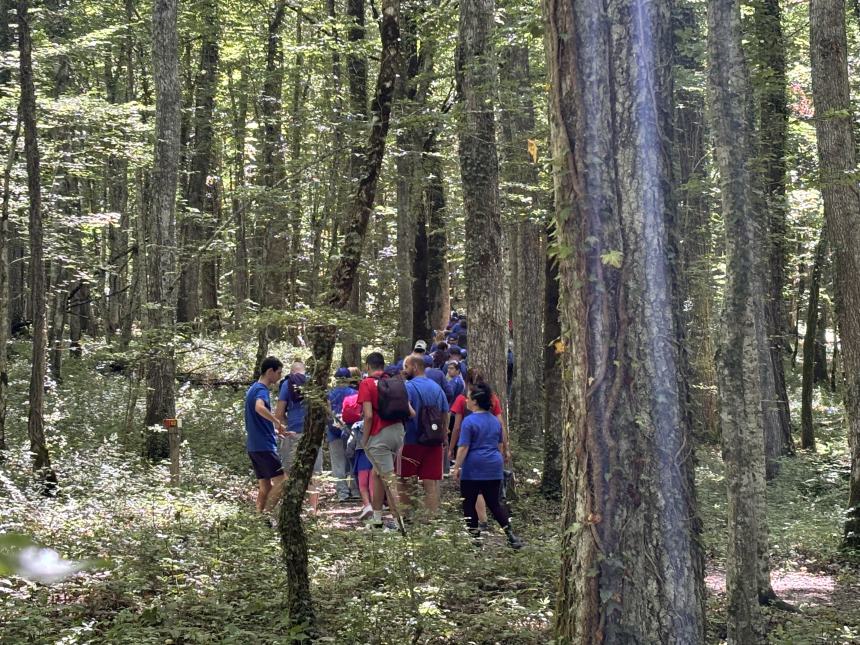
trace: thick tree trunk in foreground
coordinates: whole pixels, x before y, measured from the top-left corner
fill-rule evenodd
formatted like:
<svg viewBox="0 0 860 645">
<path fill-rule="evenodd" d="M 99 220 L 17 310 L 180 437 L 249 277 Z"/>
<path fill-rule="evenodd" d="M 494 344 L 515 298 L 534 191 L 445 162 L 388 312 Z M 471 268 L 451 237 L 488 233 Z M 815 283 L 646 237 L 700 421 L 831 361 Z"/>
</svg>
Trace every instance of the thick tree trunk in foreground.
<svg viewBox="0 0 860 645">
<path fill-rule="evenodd" d="M 444 189 L 444 177 L 440 154 L 436 148 L 435 137 L 431 134 L 431 142 L 426 145 L 422 160 L 424 175 L 426 179 L 423 195 L 424 216 L 429 226 L 428 244 L 427 305 L 430 324 L 433 329 L 444 329 L 450 313 L 449 287 L 447 254 L 448 244 L 446 228 L 448 221 L 447 207 Z"/>
<path fill-rule="evenodd" d="M 817 244 L 811 278 L 803 350 L 802 385 L 801 430 L 801 448 L 815 450 L 815 439 L 812 409 L 812 399 L 815 382 L 814 376 L 815 364 L 815 348 L 817 331 L 821 269 L 824 259 L 824 251 L 826 247 L 824 230 L 822 236 Z"/>
<path fill-rule="evenodd" d="M 17 8 L 21 96 L 19 110 L 24 129 L 29 205 L 29 226 L 30 248 L 29 279 L 32 320 L 32 364 L 29 391 L 28 434 L 34 470 L 48 493 L 56 486 L 57 478 L 52 468 L 44 432 L 44 383 L 46 372 L 47 323 L 46 301 L 47 297 L 43 248 L 43 220 L 41 198 L 40 159 L 37 138 L 35 89 L 33 78 L 31 28 L 27 0 L 18 0 Z"/>
<path fill-rule="evenodd" d="M 153 430 L 155 426 L 161 426 L 163 419 L 175 417 L 175 359 L 172 347 L 176 305 L 175 208 L 180 150 L 179 143 L 181 93 L 179 78 L 177 20 L 177 0 L 154 0 L 152 20 L 153 57 L 156 102 L 154 159 L 151 180 L 151 205 L 146 224 L 146 328 L 152 336 L 146 368 L 147 395 L 146 400 L 146 456 L 153 460 L 167 459 L 169 452 L 166 432 Z"/>
<path fill-rule="evenodd" d="M 711 108 L 726 234 L 727 271 L 722 322 L 722 338 L 717 367 L 723 447 L 728 493 L 728 526 L 729 534 L 727 571 L 728 615 L 728 642 L 741 645 L 758 642 L 764 633 L 758 598 L 770 589 L 769 580 L 765 494 L 765 452 L 762 422 L 762 382 L 759 371 L 760 364 L 759 337 L 766 327 L 765 311 L 759 297 L 763 292 L 756 264 L 756 250 L 759 236 L 753 171 L 755 150 L 749 107 L 750 93 L 747 68 L 741 47 L 740 7 L 737 0 L 710 0 L 708 10 Z"/>
<path fill-rule="evenodd" d="M 465 219 L 465 258 L 463 270 L 466 282 L 466 297 L 469 325 L 469 365 L 481 370 L 504 404 L 506 375 L 506 346 L 508 313 L 501 286 L 504 280 L 502 265 L 502 236 L 498 189 L 499 175 L 498 159 L 495 141 L 495 123 L 493 103 L 495 94 L 496 63 L 493 45 L 494 0 L 462 0 L 460 7 L 459 36 L 456 66 L 458 88 L 462 103 L 461 122 L 459 126 L 459 149 Z"/>
<path fill-rule="evenodd" d="M 847 547 L 860 548 L 860 279 L 860 188 L 855 174 L 857 168 L 848 72 L 844 0 L 812 0 L 810 4 L 810 46 L 812 61 L 813 92 L 821 187 L 829 246 L 833 253 L 835 274 L 836 310 L 845 374 L 844 398 L 851 449 L 851 469 L 849 497 L 844 541 Z"/>
<path fill-rule="evenodd" d="M 299 445 L 293 472 L 286 484 L 280 518 L 280 529 L 284 560 L 287 569 L 289 618 L 292 626 L 306 625 L 313 635 L 315 619 L 309 579 L 307 542 L 301 519 L 302 502 L 312 475 L 313 464 L 323 437 L 328 411 L 323 394 L 328 387 L 331 362 L 337 330 L 332 325 L 312 327 L 310 335 L 314 358 L 313 379 L 309 413 L 306 418 L 304 435 Z M 326 304 L 333 309 L 344 310 L 348 305 L 357 277 L 358 269 L 383 160 L 397 70 L 399 36 L 397 0 L 383 0 L 381 22 L 382 56 L 374 99 L 371 108 L 372 120 L 362 167 L 364 171 L 352 196 L 348 208 L 347 232 L 344 237 L 340 260 L 334 269 L 331 289 L 327 295 Z"/>
<path fill-rule="evenodd" d="M 559 161 L 556 183 L 564 353 L 565 417 L 563 444 L 562 564 L 554 636 L 564 643 L 702 643 L 704 636 L 703 562 L 698 542 L 692 464 L 692 448 L 674 316 L 674 279 L 668 251 L 674 214 L 671 179 L 671 22 L 668 2 L 610 1 L 607 9 L 589 0 L 546 0 L 552 108 L 556 122 L 553 158 Z"/>
</svg>

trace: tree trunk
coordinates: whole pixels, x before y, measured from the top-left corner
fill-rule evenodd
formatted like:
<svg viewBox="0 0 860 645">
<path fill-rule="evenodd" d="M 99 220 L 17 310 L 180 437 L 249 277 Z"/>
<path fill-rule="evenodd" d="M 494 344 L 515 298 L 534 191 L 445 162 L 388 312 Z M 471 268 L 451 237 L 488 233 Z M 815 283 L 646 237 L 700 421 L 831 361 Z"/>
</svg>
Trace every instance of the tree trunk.
<svg viewBox="0 0 860 645">
<path fill-rule="evenodd" d="M 17 0 L 18 41 L 21 91 L 19 109 L 24 131 L 29 203 L 29 230 L 30 246 L 29 279 L 32 321 L 32 365 L 29 389 L 28 434 L 34 470 L 48 494 L 56 488 L 57 478 L 51 464 L 44 431 L 44 391 L 46 369 L 47 323 L 46 303 L 47 297 L 43 248 L 43 217 L 41 205 L 40 159 L 37 136 L 35 88 L 33 78 L 31 29 L 27 0 Z"/>
<path fill-rule="evenodd" d="M 760 133 L 759 155 L 764 177 L 764 193 L 768 214 L 764 231 L 764 251 L 768 257 L 765 283 L 767 288 L 766 309 L 768 328 L 768 343 L 775 387 L 778 425 L 774 429 L 773 435 L 766 439 L 767 458 L 771 462 L 793 452 L 789 407 L 783 362 L 783 356 L 787 350 L 788 324 L 783 295 L 785 280 L 787 253 L 786 203 L 786 152 L 789 111 L 786 96 L 787 82 L 786 78 L 785 39 L 782 32 L 779 0 L 757 0 L 754 6 L 754 28 L 756 35 L 758 68 L 754 85 L 758 90 Z"/>
<path fill-rule="evenodd" d="M 420 193 L 410 187 L 411 196 L 410 201 L 414 200 L 415 222 L 413 241 L 414 246 L 412 275 L 413 303 L 413 320 L 411 338 L 415 340 L 422 339 L 430 342 L 431 330 L 429 323 L 429 304 L 427 300 L 427 289 L 429 269 L 429 244 L 427 214 L 420 206 L 418 199 Z"/>
<path fill-rule="evenodd" d="M 556 183 L 564 384 L 562 563 L 555 624 L 555 639 L 567 643 L 698 643 L 704 640 L 703 562 L 698 542 L 692 464 L 692 445 L 686 410 L 686 394 L 677 346 L 673 269 L 667 250 L 674 219 L 671 168 L 671 21 L 669 2 L 610 1 L 607 6 L 587 0 L 546 0 L 551 97 L 554 124 L 553 159 L 558 160 Z"/>
<path fill-rule="evenodd" d="M 818 318 L 820 280 L 825 248 L 825 236 L 823 231 L 821 238 L 817 244 L 811 278 L 803 350 L 801 426 L 801 445 L 803 449 L 815 450 L 815 440 L 812 409 L 812 398 L 814 386 L 815 352 Z"/>
<path fill-rule="evenodd" d="M 248 103 L 247 69 L 244 65 L 240 72 L 239 88 L 234 88 L 232 74 L 228 76 L 231 104 L 232 132 L 234 145 L 232 152 L 233 179 L 231 207 L 236 234 L 236 248 L 234 262 L 233 288 L 234 310 L 234 324 L 238 325 L 242 320 L 250 293 L 246 221 L 245 211 L 246 203 L 240 194 L 245 185 L 245 173 L 244 169 Z"/>
<path fill-rule="evenodd" d="M 301 153 L 305 132 L 305 104 L 308 87 L 308 83 L 303 77 L 306 72 L 304 68 L 304 55 L 301 48 L 302 42 L 302 17 L 300 13 L 296 18 L 296 44 L 299 48 L 296 55 L 292 78 L 291 130 L 290 151 L 291 165 L 287 191 L 290 196 L 290 248 L 288 262 L 288 292 L 287 297 L 289 306 L 295 307 L 299 296 L 299 272 L 302 237 L 302 213 L 305 207 L 302 201 L 301 167 L 302 163 Z"/>
<path fill-rule="evenodd" d="M 818 304 L 818 320 L 815 328 L 814 347 L 814 384 L 818 384 L 827 383 L 829 377 L 827 361 L 827 341 L 826 334 L 828 322 L 828 310 L 827 301 L 819 297 Z"/>
<path fill-rule="evenodd" d="M 562 349 L 561 342 L 561 329 L 559 317 L 559 286 L 558 261 L 548 252 L 545 258 L 545 277 L 543 355 L 543 470 L 540 488 L 542 495 L 549 499 L 559 499 L 561 495 L 563 418 L 561 395 L 563 390 L 560 354 Z M 549 241 L 550 231 L 548 226 L 547 236 Z"/>
<path fill-rule="evenodd" d="M 213 283 L 212 276 L 202 279 L 202 271 L 215 272 L 211 253 L 203 248 L 208 236 L 214 228 L 211 223 L 212 213 L 207 207 L 210 175 L 215 164 L 214 111 L 219 72 L 219 25 L 217 4 L 212 0 L 208 0 L 200 6 L 202 24 L 201 35 L 200 63 L 194 87 L 193 129 L 194 133 L 188 175 L 187 208 L 182 221 L 182 247 L 177 318 L 178 322 L 200 323 L 204 296 L 201 291 L 201 283 Z M 206 298 L 212 304 L 213 294 L 209 293 Z"/>
<path fill-rule="evenodd" d="M 855 179 L 849 179 L 856 171 L 856 155 L 849 85 L 844 0 L 812 0 L 810 4 L 810 43 L 820 181 L 829 246 L 833 253 L 835 276 L 836 315 L 841 343 L 845 377 L 844 399 L 851 447 L 851 475 L 844 545 L 853 548 L 860 548 L 860 282 L 857 278 L 860 273 L 860 193 Z"/>
<path fill-rule="evenodd" d="M 722 319 L 722 343 L 718 354 L 717 368 L 723 448 L 728 492 L 728 554 L 727 558 L 728 642 L 742 644 L 759 642 L 763 637 L 763 625 L 758 599 L 770 588 L 769 579 L 765 493 L 765 463 L 760 338 L 766 328 L 765 310 L 759 299 L 763 289 L 756 263 L 756 248 L 760 239 L 753 171 L 755 148 L 750 110 L 750 92 L 747 68 L 741 46 L 740 8 L 737 0 L 710 0 L 708 7 L 709 88 L 712 96 L 711 121 L 715 136 L 715 155 L 719 171 L 726 242 L 726 281 Z"/>
<path fill-rule="evenodd" d="M 469 324 L 469 366 L 480 369 L 505 406 L 507 309 L 501 288 L 504 280 L 502 261 L 502 229 L 498 190 L 499 179 L 498 158 L 495 142 L 495 121 L 493 104 L 495 94 L 496 62 L 493 44 L 494 0 L 463 0 L 460 5 L 459 36 L 456 65 L 458 91 L 462 104 L 461 121 L 459 125 L 459 151 L 465 219 L 465 258 L 463 268 L 466 284 L 466 302 Z"/>
<path fill-rule="evenodd" d="M 17 156 L 17 143 L 20 135 L 21 123 L 20 113 L 16 119 L 14 128 L 10 137 L 6 163 L 4 165 L 2 189 L 2 207 L 0 207 L 0 451 L 6 451 L 6 427 L 9 385 L 7 345 L 11 328 L 10 324 L 9 255 L 8 251 L 11 240 L 9 221 L 9 207 L 11 172 Z M 0 46 L 10 44 L 1 39 L 6 37 L 3 29 L 8 29 L 4 18 L 0 18 Z M 6 0 L 0 0 L 0 11 L 7 12 Z"/>
<path fill-rule="evenodd" d="M 178 63 L 177 0 L 153 0 L 152 16 L 153 66 L 156 99 L 154 160 L 151 182 L 151 208 L 146 225 L 146 299 L 146 329 L 155 336 L 146 367 L 147 392 L 145 423 L 148 429 L 146 437 L 146 456 L 152 460 L 167 459 L 169 451 L 166 432 L 157 431 L 164 419 L 175 417 L 175 361 L 172 345 L 176 307 L 175 208 L 180 150 L 179 143 L 181 94 Z"/>
<path fill-rule="evenodd" d="M 523 444 L 533 444 L 541 435 L 543 362 L 543 335 L 545 254 L 543 236 L 545 226 L 537 196 L 537 160 L 529 154 L 529 142 L 535 138 L 535 121 L 528 48 L 518 43 L 503 48 L 501 56 L 500 79 L 502 86 L 502 113 L 504 145 L 502 172 L 504 178 L 510 185 L 507 191 L 508 217 L 512 219 L 515 233 L 512 239 L 511 315 L 516 363 L 512 394 L 510 421 L 512 435 Z"/>
<path fill-rule="evenodd" d="M 439 152 L 436 148 L 435 135 L 433 133 L 425 145 L 425 151 L 422 157 L 423 174 L 426 179 L 423 195 L 423 205 L 424 217 L 429 226 L 428 245 L 428 259 L 426 299 L 430 325 L 432 329 L 444 329 L 450 314 L 450 309 L 447 252 L 448 248 L 447 231 L 448 217 L 444 186 L 444 173 Z"/>
<path fill-rule="evenodd" d="M 310 398 L 311 404 L 305 423 L 305 431 L 299 446 L 293 473 L 287 481 L 280 516 L 280 531 L 288 583 L 288 613 L 291 627 L 304 626 L 313 634 L 315 619 L 308 572 L 308 549 L 301 518 L 302 502 L 312 475 L 313 464 L 324 433 L 327 412 L 322 394 L 328 385 L 336 328 L 329 325 L 313 327 L 310 336 L 314 357 L 313 386 L 320 396 Z M 371 108 L 372 120 L 362 167 L 364 171 L 348 206 L 347 230 L 338 262 L 333 271 L 331 288 L 326 298 L 326 304 L 334 309 L 345 310 L 352 295 L 383 160 L 397 70 L 399 37 L 397 0 L 383 0 L 381 27 L 382 54 L 374 99 Z"/>
<path fill-rule="evenodd" d="M 709 171 L 706 159 L 704 97 L 701 92 L 685 87 L 676 87 L 675 130 L 675 145 L 678 173 L 678 193 L 680 235 L 683 241 L 680 254 L 681 276 L 681 298 L 692 303 L 684 317 L 685 347 L 688 357 L 691 412 L 694 434 L 715 443 L 719 438 L 715 366 L 714 361 L 715 347 L 712 330 L 714 314 L 714 292 L 712 283 L 713 249 Z M 676 4 L 676 31 L 679 35 L 675 51 L 676 64 L 687 74 L 699 76 L 704 72 L 704 61 L 698 53 L 698 45 L 704 36 L 701 27 L 703 18 L 692 3 Z"/>
</svg>

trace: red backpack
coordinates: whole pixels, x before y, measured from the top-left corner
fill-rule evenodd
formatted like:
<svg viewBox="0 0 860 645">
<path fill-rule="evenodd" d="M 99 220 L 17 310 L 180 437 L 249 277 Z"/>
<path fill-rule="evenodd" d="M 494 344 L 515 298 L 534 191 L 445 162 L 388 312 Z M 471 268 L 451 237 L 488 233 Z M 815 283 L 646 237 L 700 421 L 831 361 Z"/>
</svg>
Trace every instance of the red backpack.
<svg viewBox="0 0 860 645">
<path fill-rule="evenodd" d="M 345 424 L 350 425 L 356 423 L 362 419 L 362 406 L 357 403 L 358 395 L 359 394 L 355 393 L 344 398 L 342 406 L 341 418 Z"/>
</svg>

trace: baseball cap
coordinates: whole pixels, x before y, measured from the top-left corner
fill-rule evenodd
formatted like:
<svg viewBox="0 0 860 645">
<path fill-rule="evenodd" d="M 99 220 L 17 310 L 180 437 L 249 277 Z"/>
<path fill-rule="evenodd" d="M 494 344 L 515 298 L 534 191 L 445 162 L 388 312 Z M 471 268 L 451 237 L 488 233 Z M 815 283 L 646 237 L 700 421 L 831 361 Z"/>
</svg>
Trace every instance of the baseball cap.
<svg viewBox="0 0 860 645">
<path fill-rule="evenodd" d="M 414 351 L 421 352 L 426 352 L 427 348 L 427 344 L 426 341 L 422 340 L 417 340 L 414 346 Z"/>
<path fill-rule="evenodd" d="M 348 379 L 351 375 L 349 369 L 346 367 L 341 367 L 336 370 L 335 375 L 335 379 Z"/>
</svg>

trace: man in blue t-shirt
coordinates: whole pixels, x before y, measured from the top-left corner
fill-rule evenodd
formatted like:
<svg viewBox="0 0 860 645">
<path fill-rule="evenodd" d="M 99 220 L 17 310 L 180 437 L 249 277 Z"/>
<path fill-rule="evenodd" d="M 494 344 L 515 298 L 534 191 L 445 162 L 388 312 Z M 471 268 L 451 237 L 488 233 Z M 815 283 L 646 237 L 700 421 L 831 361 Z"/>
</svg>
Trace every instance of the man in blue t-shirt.
<svg viewBox="0 0 860 645">
<path fill-rule="evenodd" d="M 341 367 L 335 371 L 336 386 L 327 395 L 332 415 L 327 427 L 326 437 L 328 442 L 332 473 L 335 478 L 335 488 L 337 496 L 339 502 L 348 502 L 353 493 L 348 476 L 352 469 L 346 454 L 346 448 L 347 438 L 342 431 L 343 425 L 339 419 L 345 398 L 357 393 L 357 385 L 353 387 L 351 374 L 349 368 Z"/>
<path fill-rule="evenodd" d="M 421 412 L 424 406 L 434 406 L 442 413 L 441 428 L 445 429 L 448 425 L 448 401 L 442 388 L 425 376 L 425 363 L 423 357 L 412 354 L 406 360 L 404 366 L 408 379 L 406 387 L 410 403 L 416 414 L 407 421 L 403 447 L 396 474 L 405 479 L 417 477 L 421 480 L 425 494 L 425 506 L 427 510 L 435 513 L 439 508 L 440 498 L 440 482 L 442 478 L 444 448 L 442 444 L 435 446 L 419 444 Z M 410 503 L 405 486 L 401 486 L 401 502 L 408 507 Z"/>
<path fill-rule="evenodd" d="M 261 365 L 261 376 L 248 390 L 245 397 L 244 412 L 245 429 L 247 434 L 246 448 L 258 481 L 257 511 L 261 513 L 274 507 L 281 495 L 281 485 L 285 477 L 282 465 L 277 451 L 276 434 L 283 435 L 287 429 L 271 411 L 270 396 L 269 389 L 281 378 L 283 363 L 275 357 L 271 356 L 264 359 Z"/>
<path fill-rule="evenodd" d="M 291 365 L 290 374 L 281 384 L 275 414 L 276 418 L 285 423 L 288 431 L 280 439 L 278 443 L 278 451 L 287 477 L 289 477 L 296 455 L 298 444 L 302 437 L 307 409 L 307 402 L 304 396 L 303 389 L 307 382 L 306 368 L 302 361 L 296 360 Z M 309 499 L 312 511 L 316 513 L 318 507 L 319 495 L 315 482 L 313 479 L 308 487 Z M 322 448 L 320 445 L 313 471 L 316 476 L 322 473 Z"/>
</svg>

